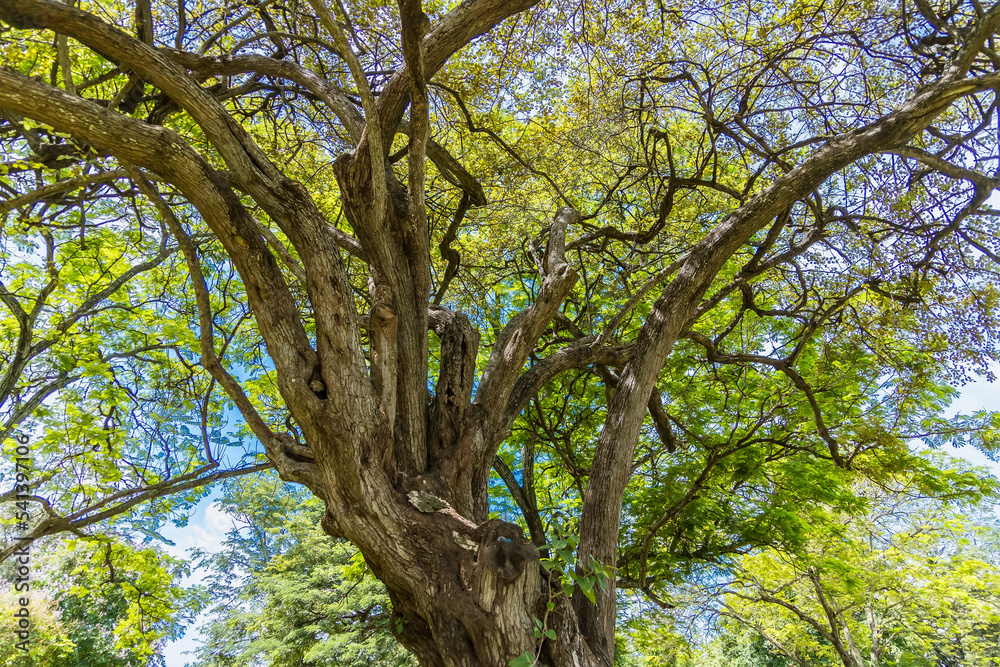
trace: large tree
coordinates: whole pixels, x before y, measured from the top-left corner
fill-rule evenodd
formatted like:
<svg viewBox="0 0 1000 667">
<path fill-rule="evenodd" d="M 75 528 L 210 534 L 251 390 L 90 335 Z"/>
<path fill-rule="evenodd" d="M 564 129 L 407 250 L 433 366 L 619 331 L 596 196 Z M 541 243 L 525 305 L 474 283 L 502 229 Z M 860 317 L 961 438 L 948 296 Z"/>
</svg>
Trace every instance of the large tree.
<svg viewBox="0 0 1000 667">
<path fill-rule="evenodd" d="M 0 72 L 4 176 L 4 364 L 0 385 L 4 438 L 18 428 L 33 434 L 42 518 L 30 535 L 85 529 L 127 515 L 139 502 L 186 498 L 211 481 L 271 466 L 325 502 L 324 530 L 353 543 L 388 590 L 398 639 L 425 665 L 502 665 L 520 655 L 553 665 L 609 665 L 620 591 L 636 590 L 667 607 L 658 590 L 695 559 L 715 560 L 801 535 L 794 509 L 811 498 L 850 506 L 850 477 L 906 467 L 908 437 L 990 432 L 990 419 L 949 424 L 937 418 L 955 373 L 984 369 L 994 354 L 996 215 L 986 202 L 996 185 L 999 4 L 909 2 L 706 2 L 684 7 L 629 2 L 468 0 L 456 3 L 283 1 L 213 2 L 0 0 L 5 63 Z M 267 458 L 227 456 L 227 406 L 235 407 Z M 501 492 L 490 472 L 495 468 L 529 532 L 489 514 Z M 545 505 L 560 508 L 579 536 L 553 534 Z M 544 570 L 533 547 L 555 543 Z"/>
</svg>

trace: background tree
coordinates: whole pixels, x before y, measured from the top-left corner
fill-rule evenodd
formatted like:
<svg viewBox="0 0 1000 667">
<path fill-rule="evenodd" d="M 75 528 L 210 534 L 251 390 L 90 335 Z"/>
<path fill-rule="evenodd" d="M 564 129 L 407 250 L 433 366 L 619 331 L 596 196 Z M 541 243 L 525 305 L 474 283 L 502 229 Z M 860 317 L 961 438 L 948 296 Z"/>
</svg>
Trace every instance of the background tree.
<svg viewBox="0 0 1000 667">
<path fill-rule="evenodd" d="M 666 607 L 670 584 L 704 563 L 731 560 L 758 547 L 802 545 L 809 530 L 800 508 L 817 500 L 835 512 L 859 508 L 854 478 L 879 479 L 917 464 L 905 443 L 916 436 L 951 438 L 995 449 L 997 420 L 987 415 L 947 422 L 939 418 L 956 382 L 996 360 L 996 211 L 986 203 L 995 186 L 997 57 L 993 45 L 1000 5 L 909 3 L 705 3 L 670 9 L 661 3 L 517 2 L 259 2 L 252 5 L 97 1 L 80 7 L 48 0 L 0 0 L 5 66 L 0 72 L 0 109 L 4 110 L 3 356 L 0 399 L 5 437 L 17 427 L 33 434 L 41 518 L 33 537 L 112 522 L 137 531 L 156 531 L 154 516 L 193 501 L 209 482 L 270 467 L 324 501 L 323 530 L 355 545 L 389 594 L 395 636 L 424 664 L 610 664 L 619 591 L 636 591 Z M 501 482 L 520 511 L 532 543 L 516 524 L 489 515 Z M 553 570 L 538 568 L 533 547 L 552 540 Z M 568 517 L 579 537 L 554 535 L 556 510 Z M 616 568 L 603 589 L 593 575 L 602 566 Z M 233 434 L 236 411 L 246 428 Z"/>
<path fill-rule="evenodd" d="M 273 667 L 288 665 L 410 665 L 416 662 L 393 638 L 390 629 L 390 603 L 383 586 L 375 579 L 354 547 L 323 534 L 318 524 L 323 514 L 322 502 L 304 490 L 292 488 L 272 475 L 244 477 L 226 485 L 221 508 L 236 519 L 236 525 L 228 535 L 220 552 L 201 555 L 203 565 L 209 567 L 212 582 L 208 589 L 214 604 L 208 624 L 202 629 L 203 640 L 195 666 L 214 667 L 264 664 Z"/>
<path fill-rule="evenodd" d="M 104 536 L 100 539 L 44 540 L 46 548 L 35 551 L 31 565 L 32 588 L 27 592 L 15 592 L 10 585 L 3 592 L 3 611 L 8 617 L 19 608 L 19 598 L 28 596 L 31 623 L 26 652 L 19 650 L 12 623 L 2 629 L 0 660 L 10 666 L 93 667 L 141 667 L 163 665 L 162 649 L 167 642 L 178 639 L 205 603 L 204 591 L 197 587 L 183 588 L 180 581 L 191 571 L 187 564 L 169 556 L 157 548 L 143 548 Z"/>
<path fill-rule="evenodd" d="M 756 632 L 742 628 L 735 624 L 728 626 L 724 625 L 725 630 L 698 655 L 698 663 L 711 667 L 730 665 L 734 667 L 789 667 L 790 660 L 778 652 Z M 825 663 L 816 662 L 817 665 Z"/>
<path fill-rule="evenodd" d="M 1000 623 L 1000 564 L 996 559 L 999 531 L 992 513 L 972 518 L 983 486 L 970 471 L 957 469 L 949 489 L 950 501 L 928 498 L 919 476 L 883 488 L 867 483 L 861 493 L 870 503 L 864 513 L 815 522 L 803 550 L 794 554 L 769 549 L 745 558 L 735 578 L 717 586 L 722 598 L 719 613 L 750 628 L 799 665 L 842 664 L 846 667 L 868 667 L 882 665 L 988 665 L 996 662 Z"/>
</svg>

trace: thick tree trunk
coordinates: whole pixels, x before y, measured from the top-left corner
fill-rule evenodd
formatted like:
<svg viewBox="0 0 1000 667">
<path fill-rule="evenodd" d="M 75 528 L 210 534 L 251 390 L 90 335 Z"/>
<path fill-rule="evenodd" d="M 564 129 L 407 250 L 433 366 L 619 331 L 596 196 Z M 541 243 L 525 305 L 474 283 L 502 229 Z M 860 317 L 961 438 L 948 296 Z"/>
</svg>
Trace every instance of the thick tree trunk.
<svg viewBox="0 0 1000 667">
<path fill-rule="evenodd" d="M 499 549 L 505 549 L 522 558 L 526 544 L 514 525 L 491 521 L 480 527 L 470 525 L 462 530 L 461 522 L 433 511 L 425 513 L 412 507 L 403 512 L 409 522 L 404 549 L 388 550 L 382 535 L 373 534 L 371 525 L 352 524 L 350 538 L 357 543 L 378 545 L 376 549 L 362 549 L 372 570 L 387 586 L 393 605 L 394 632 L 402 643 L 416 655 L 422 665 L 505 665 L 516 656 L 535 649 L 533 616 L 543 616 L 545 597 L 537 557 L 524 558 L 515 565 L 510 560 L 500 564 L 489 556 Z"/>
<path fill-rule="evenodd" d="M 373 573 L 386 585 L 393 605 L 393 633 L 417 657 L 421 665 L 502 667 L 521 654 L 538 655 L 540 665 L 597 665 L 580 635 L 572 607 L 561 595 L 562 588 L 540 566 L 537 550 L 518 526 L 495 519 L 477 523 L 459 514 L 427 477 L 413 481 L 418 488 L 404 493 L 407 479 L 401 475 L 395 485 L 380 470 L 370 469 L 363 471 L 358 487 L 371 495 L 362 503 L 338 504 L 332 501 L 322 526 L 331 535 L 348 539 L 359 547 Z M 536 619 L 545 619 L 545 628 L 555 631 L 556 639 L 535 639 Z M 342 485 L 330 486 L 328 496 L 342 496 Z M 546 603 L 555 601 L 555 609 L 546 614 Z"/>
<path fill-rule="evenodd" d="M 471 401 L 479 336 L 464 315 L 428 305 L 429 294 L 421 278 L 420 256 L 406 251 L 406 232 L 417 226 L 398 183 L 389 178 L 387 206 L 373 207 L 369 153 L 361 149 L 337 161 L 336 171 L 346 214 L 366 250 L 378 286 L 369 321 L 373 390 L 348 411 L 353 424 L 346 428 L 332 414 L 328 420 L 304 404 L 300 415 L 291 396 L 287 397 L 320 469 L 313 489 L 328 502 L 323 529 L 358 546 L 375 575 L 386 585 L 393 604 L 394 634 L 424 665 L 503 666 L 524 653 L 539 657 L 539 665 L 595 665 L 592 655 L 580 636 L 573 608 L 561 595 L 562 587 L 541 568 L 536 548 L 516 525 L 488 518 L 487 486 L 490 462 L 504 431 L 502 420 Z M 495 376 L 491 384 L 509 394 L 530 344 L 513 335 L 512 372 Z M 427 331 L 433 330 L 440 341 L 440 368 L 433 396 L 426 392 Z M 327 380 L 326 395 L 350 396 L 353 390 L 348 378 Z M 562 270 L 550 282 L 568 290 L 576 277 Z M 554 631 L 556 638 L 536 638 L 536 619 L 544 619 L 543 629 Z M 555 292 L 551 307 L 557 308 L 563 297 Z M 524 315 L 520 327 L 537 324 Z"/>
</svg>

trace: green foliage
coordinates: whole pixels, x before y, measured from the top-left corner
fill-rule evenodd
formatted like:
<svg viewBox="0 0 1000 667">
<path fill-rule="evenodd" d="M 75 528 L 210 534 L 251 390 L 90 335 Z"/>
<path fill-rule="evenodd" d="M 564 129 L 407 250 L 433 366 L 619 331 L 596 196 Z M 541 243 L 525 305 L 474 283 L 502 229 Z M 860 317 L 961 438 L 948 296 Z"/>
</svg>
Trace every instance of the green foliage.
<svg viewBox="0 0 1000 667">
<path fill-rule="evenodd" d="M 734 624 L 723 624 L 723 632 L 697 653 L 697 665 L 704 667 L 793 667 L 791 659 L 779 653 L 758 634 L 751 631 L 744 630 Z M 818 667 L 825 667 L 831 663 L 817 661 L 808 664 Z"/>
<path fill-rule="evenodd" d="M 811 526 L 802 548 L 794 551 L 771 549 L 742 557 L 731 582 L 721 585 L 720 615 L 739 623 L 736 633 L 756 632 L 788 657 L 811 664 L 842 664 L 846 667 L 873 667 L 877 665 L 950 665 L 987 666 L 1000 659 L 997 642 L 1000 637 L 1000 551 L 1000 524 L 990 511 L 998 482 L 969 467 L 934 456 L 928 461 L 951 477 L 950 496 L 927 495 L 923 472 L 911 473 L 886 485 L 860 483 L 858 491 L 868 505 L 856 513 L 834 512 Z"/>
<path fill-rule="evenodd" d="M 28 608 L 31 621 L 31 641 L 26 644 L 27 652 L 22 651 L 17 645 L 23 640 L 15 635 L 13 623 L 5 623 L 0 633 L 0 662 L 11 667 L 40 667 L 47 665 L 66 667 L 76 664 L 74 657 L 77 647 L 70 635 L 71 630 L 61 622 L 56 603 L 47 597 L 43 598 L 37 594 L 30 597 Z M 4 592 L 0 608 L 6 620 L 14 617 L 13 613 L 20 610 L 19 596 L 8 590 Z M 106 660 L 111 656 L 94 656 L 98 660 L 104 657 L 107 665 L 114 664 Z"/>
<path fill-rule="evenodd" d="M 619 632 L 616 636 L 616 663 L 622 667 L 701 667 L 703 655 L 695 655 L 693 643 L 676 618 L 644 600 L 637 600 L 634 595 L 623 608 L 630 611 L 621 624 Z"/>
<path fill-rule="evenodd" d="M 5 623 L 0 638 L 0 662 L 19 667 L 148 667 L 162 664 L 162 650 L 166 642 L 179 638 L 205 602 L 204 590 L 181 588 L 180 581 L 189 571 L 188 565 L 152 548 L 142 548 L 123 542 L 103 538 L 49 543 L 43 548 L 37 543 L 32 550 L 32 590 L 27 594 L 4 590 L 3 615 L 9 619 L 24 594 L 30 601 L 31 633 L 27 655 L 17 649 L 12 624 Z"/>
<path fill-rule="evenodd" d="M 577 587 L 592 603 L 595 599 L 595 586 L 606 591 L 613 570 L 606 565 L 592 561 L 585 563 L 578 562 L 576 550 L 579 544 L 579 538 L 556 516 L 552 525 L 553 541 L 543 547 L 551 550 L 552 556 L 541 558 L 541 566 L 558 581 L 564 596 L 569 599 Z M 549 600 L 547 611 L 551 611 L 553 602 Z M 543 629 L 541 634 L 547 635 L 543 625 L 539 625 Z M 536 637 L 540 637 L 539 631 L 536 630 Z"/>
<path fill-rule="evenodd" d="M 536 664 L 535 657 L 531 652 L 525 652 L 512 660 L 508 663 L 508 667 L 532 667 Z"/>
<path fill-rule="evenodd" d="M 196 667 L 232 667 L 256 665 L 279 667 L 307 664 L 316 666 L 411 665 L 415 663 L 392 636 L 389 600 L 382 585 L 372 574 L 355 548 L 326 536 L 318 526 L 323 507 L 316 498 L 277 479 L 272 473 L 244 478 L 227 484 L 219 506 L 237 519 L 237 526 L 228 534 L 218 554 L 201 554 L 202 566 L 209 569 L 212 582 L 209 589 L 215 604 L 203 633 L 203 644 L 197 651 Z"/>
</svg>

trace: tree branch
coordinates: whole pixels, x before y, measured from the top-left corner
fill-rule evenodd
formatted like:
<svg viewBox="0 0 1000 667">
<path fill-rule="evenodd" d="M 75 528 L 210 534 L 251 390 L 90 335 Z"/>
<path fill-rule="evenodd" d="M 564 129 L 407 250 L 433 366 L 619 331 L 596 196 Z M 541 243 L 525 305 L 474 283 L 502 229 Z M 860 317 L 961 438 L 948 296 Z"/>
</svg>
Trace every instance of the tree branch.
<svg viewBox="0 0 1000 667">
<path fill-rule="evenodd" d="M 48 536 L 68 531 L 77 531 L 94 524 L 123 514 L 142 502 L 196 488 L 229 478 L 263 471 L 272 468 L 270 462 L 249 467 L 216 472 L 203 477 L 198 477 L 206 468 L 199 469 L 188 475 L 178 477 L 145 487 L 119 492 L 91 506 L 66 517 L 59 517 L 53 510 L 48 518 L 36 525 L 23 539 L 29 542 Z M 0 548 L 0 562 L 4 561 L 19 548 L 19 544 L 14 543 Z M 129 498 L 120 504 L 97 513 L 92 512 L 122 498 Z M 48 502 L 38 498 L 35 502 Z"/>
<path fill-rule="evenodd" d="M 170 178 L 201 214 L 233 259 L 246 285 L 249 301 L 279 372 L 286 378 L 285 389 L 295 392 L 295 378 L 304 386 L 309 382 L 316 365 L 316 357 L 299 319 L 298 309 L 266 244 L 259 234 L 257 225 L 219 175 L 173 131 L 142 123 L 4 68 L 0 68 L 0 107 L 14 110 L 68 132 L 93 145 L 107 148 L 124 162 L 137 164 Z"/>
<path fill-rule="evenodd" d="M 380 130 L 379 109 L 360 63 L 350 46 L 342 30 L 323 0 L 309 0 L 310 4 L 317 13 L 323 25 L 332 36 L 344 59 L 348 66 L 362 101 L 365 117 L 365 131 L 358 143 L 356 151 L 368 150 L 371 167 L 371 183 L 374 193 L 372 200 L 375 209 L 374 218 L 380 221 L 384 215 L 387 198 L 385 164 L 386 147 L 392 140 L 384 141 Z"/>
<path fill-rule="evenodd" d="M 452 55 L 479 36 L 484 34 L 505 19 L 534 6 L 540 0 L 466 0 L 453 9 L 435 23 L 421 42 L 423 57 L 423 77 L 425 82 L 429 81 Z M 382 91 L 378 102 L 384 145 L 389 145 L 403 116 L 408 101 L 409 73 L 405 67 L 396 72 Z"/>
<path fill-rule="evenodd" d="M 623 492 L 630 475 L 632 459 L 649 395 L 662 365 L 689 318 L 722 266 L 752 235 L 800 199 L 806 197 L 833 174 L 865 155 L 907 143 L 956 100 L 1000 84 L 1000 73 L 963 80 L 973 57 L 965 48 L 955 60 L 966 65 L 951 69 L 939 82 L 919 88 L 898 109 L 861 128 L 833 137 L 792 169 L 728 215 L 694 246 L 677 275 L 656 301 L 622 373 L 622 383 L 610 403 L 607 418 L 596 448 L 593 470 L 585 495 L 581 519 L 580 558 L 615 563 Z M 582 595 L 573 595 L 582 631 L 593 639 L 592 648 L 607 659 L 612 655 L 615 618 L 614 581 L 606 592 L 598 593 L 598 605 L 593 605 Z M 1000 25 L 1000 5 L 996 6 L 974 31 L 979 44 Z"/>
<path fill-rule="evenodd" d="M 545 530 L 537 511 L 528 498 L 527 489 L 518 484 L 513 474 L 504 461 L 498 455 L 494 457 L 493 468 L 501 478 L 521 511 L 529 530 L 532 542 L 539 548 L 542 558 L 547 558 L 547 550 L 541 549 L 546 543 Z"/>
<path fill-rule="evenodd" d="M 569 224 L 578 220 L 578 212 L 568 207 L 558 209 L 549 233 L 549 241 L 542 266 L 542 283 L 538 296 L 532 305 L 513 316 L 498 336 L 484 370 L 475 399 L 476 404 L 495 410 L 494 406 L 506 406 L 528 355 L 556 313 L 577 280 L 577 274 L 565 261 L 564 253 L 566 230 Z M 497 428 L 504 422 L 505 412 L 499 411 L 494 414 Z"/>
</svg>

